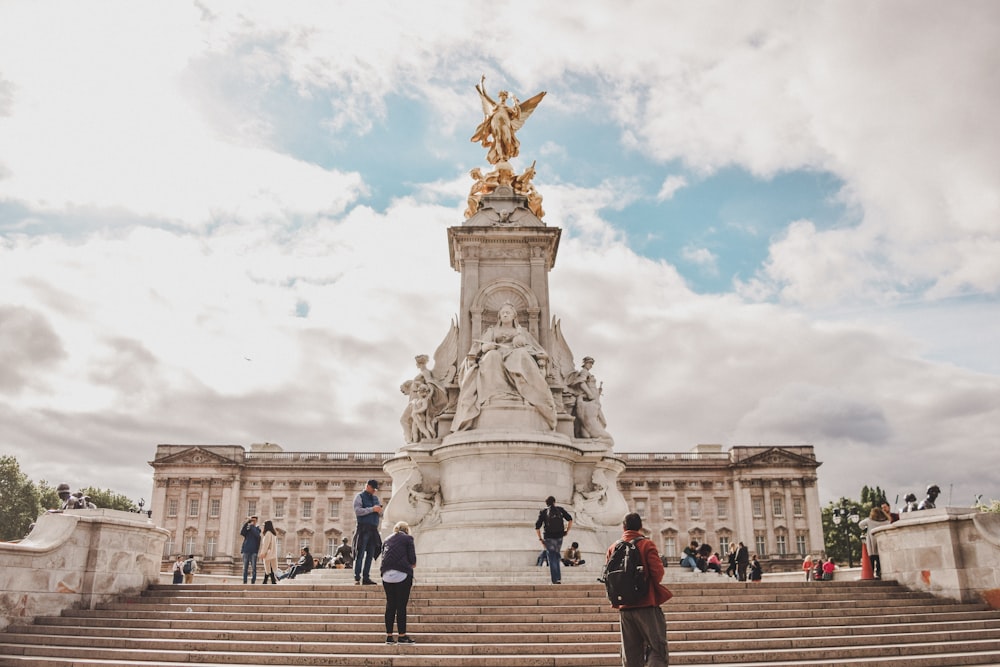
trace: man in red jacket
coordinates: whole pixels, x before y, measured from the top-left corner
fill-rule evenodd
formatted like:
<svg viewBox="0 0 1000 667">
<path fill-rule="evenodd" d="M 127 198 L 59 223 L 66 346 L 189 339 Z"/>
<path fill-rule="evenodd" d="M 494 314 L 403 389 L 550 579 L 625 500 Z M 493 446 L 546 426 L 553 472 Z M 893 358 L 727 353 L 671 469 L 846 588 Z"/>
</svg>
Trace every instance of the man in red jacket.
<svg viewBox="0 0 1000 667">
<path fill-rule="evenodd" d="M 639 514 L 631 513 L 624 516 L 622 540 L 629 541 L 640 537 L 636 545 L 642 557 L 649 587 L 647 595 L 634 605 L 612 605 L 619 610 L 623 657 L 623 667 L 666 667 L 668 663 L 668 654 L 665 617 L 660 606 L 672 597 L 672 593 L 660 583 L 665 571 L 654 542 L 642 535 L 642 521 Z M 607 560 L 611 557 L 615 544 L 608 549 Z"/>
</svg>

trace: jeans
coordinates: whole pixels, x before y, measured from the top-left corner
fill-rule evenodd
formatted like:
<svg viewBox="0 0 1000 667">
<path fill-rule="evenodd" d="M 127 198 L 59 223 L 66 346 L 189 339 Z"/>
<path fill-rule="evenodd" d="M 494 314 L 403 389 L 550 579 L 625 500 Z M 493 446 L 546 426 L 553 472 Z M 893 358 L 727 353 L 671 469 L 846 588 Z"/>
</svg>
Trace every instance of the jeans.
<svg viewBox="0 0 1000 667">
<path fill-rule="evenodd" d="M 552 583 L 559 583 L 561 579 L 560 563 L 561 553 L 562 537 L 556 538 L 545 537 L 544 539 L 550 571 L 550 574 Z"/>
<path fill-rule="evenodd" d="M 250 553 L 242 552 L 243 566 L 243 583 L 246 584 L 248 577 L 248 571 L 252 566 L 252 578 L 251 583 L 256 583 L 257 573 L 257 565 L 258 553 L 256 552 Z"/>
<path fill-rule="evenodd" d="M 407 622 L 407 606 L 414 577 L 408 576 L 404 581 L 397 583 L 389 583 L 383 582 L 386 598 L 385 620 L 386 636 L 391 635 L 393 631 L 393 624 L 395 620 L 399 635 L 405 635 Z"/>
<path fill-rule="evenodd" d="M 688 555 L 683 558 L 680 563 L 680 567 L 690 567 L 696 570 L 697 565 L 696 559 L 692 556 Z"/>
<path fill-rule="evenodd" d="M 354 563 L 354 570 L 355 580 L 370 581 L 370 572 L 372 563 L 374 556 L 374 542 L 378 535 L 377 530 L 373 528 L 363 528 L 359 526 L 360 533 L 357 538 L 357 548 Z"/>
</svg>

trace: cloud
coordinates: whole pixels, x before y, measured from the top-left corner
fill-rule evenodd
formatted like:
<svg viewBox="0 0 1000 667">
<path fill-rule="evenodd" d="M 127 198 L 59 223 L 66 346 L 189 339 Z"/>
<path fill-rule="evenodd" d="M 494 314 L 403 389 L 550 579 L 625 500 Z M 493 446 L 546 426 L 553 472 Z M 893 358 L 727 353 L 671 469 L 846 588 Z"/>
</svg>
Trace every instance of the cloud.
<svg viewBox="0 0 1000 667">
<path fill-rule="evenodd" d="M 460 276 L 449 266 L 446 227 L 460 223 L 469 165 L 468 136 L 481 117 L 470 85 L 485 71 L 490 89 L 549 90 L 544 106 L 553 130 L 589 124 L 617 130 L 620 144 L 600 147 L 593 135 L 539 139 L 547 224 L 564 230 L 551 280 L 552 307 L 577 358 L 592 355 L 605 390 L 604 408 L 620 451 L 683 451 L 698 443 L 812 442 L 818 451 L 823 498 L 855 494 L 863 483 L 915 491 L 933 480 L 964 498 L 1000 487 L 990 456 L 998 436 L 1000 388 L 994 356 L 998 240 L 997 86 L 989 57 L 998 38 L 995 3 L 970 2 L 959 11 L 920 1 L 906 6 L 818 3 L 790 13 L 784 3 L 541 7 L 513 2 L 495 6 L 488 39 L 468 28 L 484 21 L 483 6 L 454 2 L 431 14 L 422 6 L 398 6 L 389 19 L 378 7 L 212 3 L 211 7 L 116 4 L 114 29 L 87 5 L 65 5 L 60 23 L 24 4 L 0 8 L 0 393 L 0 439 L 32 477 L 112 487 L 137 497 L 150 495 L 149 455 L 156 443 L 279 443 L 292 450 L 396 449 L 399 445 L 400 382 L 414 374 L 413 355 L 433 352 L 459 308 Z M 715 266 L 712 249 L 688 244 L 680 266 L 635 253 L 627 244 L 645 202 L 668 202 L 686 181 L 661 169 L 703 175 L 733 166 L 763 178 L 794 170 L 835 174 L 847 215 L 833 224 L 807 219 L 775 221 L 765 260 L 728 295 L 693 293 L 682 271 Z M 567 180 L 555 165 L 593 162 L 600 149 L 633 161 L 618 171 L 605 164 L 595 186 Z M 389 169 L 403 177 L 378 209 L 366 199 Z M 454 166 L 449 174 L 428 176 L 429 158 Z M 370 153 L 387 156 L 366 171 L 358 167 Z M 973 306 L 953 297 L 978 293 Z"/>
<path fill-rule="evenodd" d="M 656 197 L 656 201 L 663 201 L 671 199 L 677 191 L 687 186 L 688 184 L 687 180 L 684 176 L 670 175 L 664 181 Z"/>
</svg>

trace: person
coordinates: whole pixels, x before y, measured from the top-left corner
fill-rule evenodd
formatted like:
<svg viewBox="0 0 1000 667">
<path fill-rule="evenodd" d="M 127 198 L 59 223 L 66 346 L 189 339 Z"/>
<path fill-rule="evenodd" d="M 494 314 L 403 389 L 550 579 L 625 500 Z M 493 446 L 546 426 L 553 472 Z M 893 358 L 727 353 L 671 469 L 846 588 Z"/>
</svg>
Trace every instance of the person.
<svg viewBox="0 0 1000 667">
<path fill-rule="evenodd" d="M 479 340 L 475 341 L 469 351 L 460 383 L 460 387 L 452 429 L 454 432 L 473 429 L 483 408 L 493 400 L 517 397 L 534 408 L 550 429 L 555 429 L 557 421 L 555 402 L 542 368 L 547 363 L 548 355 L 527 329 L 522 328 L 517 320 L 517 311 L 510 302 L 506 302 L 499 308 L 496 325 L 489 327 Z"/>
<path fill-rule="evenodd" d="M 666 620 L 660 606 L 672 597 L 672 593 L 660 583 L 664 575 L 662 563 L 653 540 L 645 538 L 642 532 L 642 521 L 639 513 L 629 513 L 624 516 L 622 541 L 636 541 L 647 578 L 648 590 L 646 597 L 632 605 L 611 605 L 619 610 L 620 630 L 622 646 L 623 667 L 665 667 L 668 663 L 668 648 L 666 636 Z M 607 550 L 607 561 L 611 558 L 616 542 Z"/>
<path fill-rule="evenodd" d="M 272 585 L 277 583 L 276 575 L 278 568 L 277 543 L 277 535 L 271 520 L 265 520 L 263 529 L 260 554 L 263 565 L 264 573 L 263 583 L 267 585 L 269 578 Z"/>
<path fill-rule="evenodd" d="M 382 546 L 379 531 L 379 522 L 383 508 L 379 499 L 375 494 L 379 487 L 379 481 L 372 479 L 367 482 L 364 490 L 356 495 L 353 502 L 354 512 L 357 518 L 357 528 L 355 532 L 353 548 L 355 558 L 354 563 L 355 584 L 376 585 L 370 578 L 370 572 L 373 559 L 381 552 Z"/>
<path fill-rule="evenodd" d="M 762 567 L 755 553 L 751 558 L 749 566 L 750 570 L 749 578 L 752 583 L 760 583 L 762 579 Z"/>
<path fill-rule="evenodd" d="M 348 538 L 344 537 L 341 544 L 336 551 L 334 555 L 334 566 L 338 567 L 348 568 L 352 567 L 354 559 L 353 556 L 353 550 L 349 542 Z"/>
<path fill-rule="evenodd" d="M 870 512 L 869 517 L 861 520 L 858 525 L 862 530 L 866 531 L 864 537 L 869 559 L 875 579 L 881 579 L 881 572 L 880 559 L 878 553 L 878 544 L 872 532 L 875 528 L 891 524 L 891 520 L 885 513 L 881 507 L 873 507 Z"/>
<path fill-rule="evenodd" d="M 833 575 L 836 568 L 835 564 L 832 557 L 828 557 L 826 561 L 822 565 L 822 578 L 825 582 L 833 579 Z"/>
<path fill-rule="evenodd" d="M 708 560 L 712 553 L 712 547 L 707 543 L 703 543 L 697 548 L 696 563 L 698 571 L 704 573 L 708 571 Z"/>
<path fill-rule="evenodd" d="M 806 555 L 801 568 L 805 571 L 806 582 L 810 582 L 813 576 L 812 572 L 814 567 L 814 563 L 812 555 Z"/>
<path fill-rule="evenodd" d="M 563 538 L 571 530 L 573 523 L 572 516 L 563 508 L 557 505 L 554 496 L 550 496 L 546 498 L 546 507 L 540 510 L 535 526 L 536 533 L 540 542 L 544 545 L 550 570 L 551 583 L 556 584 L 561 584 L 560 555 Z"/>
<path fill-rule="evenodd" d="M 894 523 L 900 519 L 899 514 L 891 511 L 891 507 L 886 499 L 882 499 L 880 506 L 883 512 L 889 519 L 890 523 Z"/>
<path fill-rule="evenodd" d="M 908 493 L 904 498 L 904 505 L 900 511 L 902 513 L 906 513 L 916 511 L 918 507 L 917 499 L 916 495 L 912 493 Z"/>
<path fill-rule="evenodd" d="M 279 581 L 286 578 L 293 579 L 300 574 L 306 573 L 312 570 L 314 566 L 314 559 L 310 551 L 308 546 L 303 546 L 300 550 L 300 556 L 296 564 L 292 565 L 287 572 L 278 576 Z"/>
<path fill-rule="evenodd" d="M 252 516 L 247 518 L 241 529 L 241 534 L 244 539 L 241 549 L 241 553 L 243 562 L 243 583 L 246 584 L 248 579 L 248 573 L 252 568 L 252 577 L 250 583 L 255 584 L 257 576 L 257 559 L 260 546 L 261 536 L 260 528 L 257 526 L 258 516 Z"/>
<path fill-rule="evenodd" d="M 188 584 L 193 583 L 195 573 L 199 570 L 194 554 L 189 554 L 182 567 L 182 570 L 184 578 L 183 583 Z"/>
<path fill-rule="evenodd" d="M 407 634 L 407 606 L 414 578 L 414 569 L 417 563 L 414 540 L 410 533 L 409 525 L 401 520 L 394 525 L 392 535 L 386 539 L 382 547 L 380 572 L 386 599 L 386 604 L 384 620 L 386 631 L 386 644 L 411 644 L 416 643 Z M 398 638 L 394 640 L 393 635 L 394 621 L 398 632 Z"/>
<path fill-rule="evenodd" d="M 718 552 L 714 552 L 708 557 L 707 562 L 707 569 L 714 571 L 721 576 L 722 572 L 721 567 L 721 561 L 720 556 Z"/>
<path fill-rule="evenodd" d="M 736 577 L 737 571 L 737 564 L 736 560 L 737 554 L 737 547 L 736 543 L 730 543 L 727 556 L 728 564 L 726 575 L 729 577 Z"/>
<path fill-rule="evenodd" d="M 936 484 L 928 486 L 925 499 L 921 501 L 917 508 L 919 510 L 934 509 L 936 506 L 936 500 L 940 493 L 940 489 Z"/>
<path fill-rule="evenodd" d="M 814 566 L 813 573 L 813 579 L 818 581 L 823 579 L 823 569 L 825 563 L 821 555 L 816 561 Z"/>
<path fill-rule="evenodd" d="M 561 560 L 562 564 L 571 567 L 584 565 L 586 561 L 581 558 L 581 554 L 578 542 L 573 542 L 570 547 L 566 549 Z"/>
<path fill-rule="evenodd" d="M 184 559 L 183 555 L 178 554 L 172 568 L 172 582 L 174 585 L 183 583 L 184 579 L 183 568 Z"/>
<path fill-rule="evenodd" d="M 740 582 L 745 582 L 747 579 L 747 570 L 749 563 L 749 552 L 747 547 L 741 542 L 739 542 L 736 555 L 737 577 Z"/>
<path fill-rule="evenodd" d="M 487 161 L 494 165 L 500 162 L 504 162 L 519 155 L 519 141 L 516 137 L 516 131 L 522 127 L 546 93 L 541 92 L 522 103 L 514 96 L 510 96 L 504 89 L 498 92 L 498 102 L 489 97 L 485 89 L 485 75 L 476 87 L 484 114 L 484 118 L 469 141 L 481 143 L 483 147 L 488 148 Z M 513 106 L 507 106 L 508 96 L 513 100 Z"/>
<path fill-rule="evenodd" d="M 696 540 L 692 540 L 688 546 L 683 549 L 683 555 L 680 561 L 680 567 L 691 567 L 695 572 L 699 572 L 697 561 L 697 556 L 699 544 Z"/>
</svg>

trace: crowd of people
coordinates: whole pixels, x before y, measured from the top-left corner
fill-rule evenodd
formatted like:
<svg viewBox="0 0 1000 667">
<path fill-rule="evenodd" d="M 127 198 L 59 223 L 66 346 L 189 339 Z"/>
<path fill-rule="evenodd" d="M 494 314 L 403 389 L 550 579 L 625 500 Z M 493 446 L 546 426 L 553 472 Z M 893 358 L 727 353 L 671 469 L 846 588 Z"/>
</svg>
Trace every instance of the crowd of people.
<svg viewBox="0 0 1000 667">
<path fill-rule="evenodd" d="M 377 494 L 379 482 L 370 479 L 353 500 L 357 526 L 352 544 L 345 536 L 335 553 L 319 559 L 312 556 L 307 545 L 301 548 L 299 559 L 283 573 L 277 566 L 277 536 L 272 521 L 265 521 L 263 531 L 257 526 L 258 516 L 249 516 L 242 526 L 243 583 L 256 583 L 258 559 L 264 564 L 264 583 L 276 583 L 321 567 L 352 568 L 356 585 L 376 585 L 370 574 L 373 560 L 381 556 L 380 577 L 386 600 L 384 617 L 387 644 L 414 644 L 414 640 L 407 634 L 407 608 L 417 562 L 414 542 L 408 523 L 401 521 L 395 524 L 389 537 L 383 542 L 378 529 L 383 508 Z M 647 588 L 641 596 L 627 604 L 611 602 L 619 612 L 623 665 L 667 665 L 666 622 L 661 607 L 672 595 L 661 583 L 669 559 L 659 554 L 654 541 L 645 535 L 640 514 L 628 513 L 622 521 L 622 537 L 608 548 L 606 558 L 609 562 L 616 547 L 626 540 L 634 545 L 642 564 Z M 544 547 L 537 562 L 548 566 L 552 584 L 561 584 L 561 567 L 577 567 L 585 565 L 578 541 L 562 551 L 563 540 L 573 527 L 573 517 L 549 495 L 535 522 L 536 537 Z M 693 540 L 684 549 L 678 565 L 697 573 L 716 573 L 739 581 L 761 582 L 763 571 L 761 563 L 742 541 L 731 543 L 724 558 L 709 545 Z M 908 494 L 899 512 L 894 512 L 885 500 L 871 509 L 869 516 L 858 523 L 865 532 L 866 545 L 875 578 L 882 577 L 877 542 L 873 539 L 872 530 L 899 520 L 901 513 L 933 508 L 941 490 L 935 485 L 931 485 L 924 500 L 917 504 L 914 494 Z M 832 556 L 816 557 L 809 555 L 803 560 L 802 568 L 807 581 L 831 580 L 837 567 Z M 178 555 L 173 567 L 173 583 L 191 583 L 199 567 L 193 554 Z"/>
</svg>

